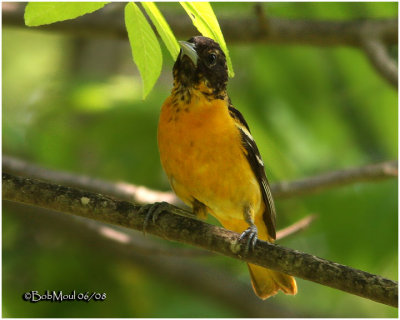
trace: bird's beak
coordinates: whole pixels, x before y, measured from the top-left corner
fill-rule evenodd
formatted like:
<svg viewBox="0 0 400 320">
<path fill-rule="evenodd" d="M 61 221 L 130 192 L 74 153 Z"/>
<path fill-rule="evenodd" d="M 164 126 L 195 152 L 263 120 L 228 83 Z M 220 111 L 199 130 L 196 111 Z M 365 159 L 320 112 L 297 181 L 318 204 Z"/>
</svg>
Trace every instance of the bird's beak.
<svg viewBox="0 0 400 320">
<path fill-rule="evenodd" d="M 185 55 L 189 57 L 194 64 L 197 67 L 198 55 L 195 49 L 195 45 L 191 43 L 184 41 L 179 41 L 180 46 L 182 50 L 183 55 Z"/>
</svg>

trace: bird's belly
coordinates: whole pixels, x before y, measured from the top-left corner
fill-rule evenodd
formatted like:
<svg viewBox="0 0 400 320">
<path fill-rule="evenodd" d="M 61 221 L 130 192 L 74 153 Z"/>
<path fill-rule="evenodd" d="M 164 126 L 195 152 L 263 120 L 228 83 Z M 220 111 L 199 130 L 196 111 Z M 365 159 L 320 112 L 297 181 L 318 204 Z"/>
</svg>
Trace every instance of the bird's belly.
<svg viewBox="0 0 400 320">
<path fill-rule="evenodd" d="M 261 200 L 259 185 L 243 152 L 240 141 L 239 131 L 233 126 L 220 126 L 216 123 L 209 122 L 197 123 L 189 128 L 186 126 L 190 119 L 183 119 L 180 123 L 179 119 L 170 125 L 159 128 L 158 134 L 160 155 L 162 164 L 170 180 L 173 189 L 182 200 L 189 204 L 195 199 L 205 204 L 213 215 L 220 220 L 230 218 L 243 219 L 243 211 L 245 206 L 252 206 L 256 212 L 259 207 Z"/>
</svg>

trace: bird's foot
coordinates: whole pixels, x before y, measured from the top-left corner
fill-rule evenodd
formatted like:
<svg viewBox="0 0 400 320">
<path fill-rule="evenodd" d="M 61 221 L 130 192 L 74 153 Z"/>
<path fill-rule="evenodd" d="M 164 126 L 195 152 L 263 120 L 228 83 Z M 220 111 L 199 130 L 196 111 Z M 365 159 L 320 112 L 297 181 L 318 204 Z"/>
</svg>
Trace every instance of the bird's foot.
<svg viewBox="0 0 400 320">
<path fill-rule="evenodd" d="M 160 214 L 171 206 L 169 203 L 165 202 L 157 202 L 153 204 L 151 204 L 143 205 L 140 209 L 138 213 L 141 214 L 145 213 L 146 215 L 143 225 L 143 233 L 145 234 L 148 226 L 151 220 L 155 224 Z"/>
<path fill-rule="evenodd" d="M 249 251 L 253 250 L 256 244 L 258 235 L 258 231 L 256 225 L 252 225 L 247 229 L 240 235 L 239 240 L 240 241 L 246 237 L 248 237 L 245 249 L 245 253 L 246 255 Z"/>
</svg>

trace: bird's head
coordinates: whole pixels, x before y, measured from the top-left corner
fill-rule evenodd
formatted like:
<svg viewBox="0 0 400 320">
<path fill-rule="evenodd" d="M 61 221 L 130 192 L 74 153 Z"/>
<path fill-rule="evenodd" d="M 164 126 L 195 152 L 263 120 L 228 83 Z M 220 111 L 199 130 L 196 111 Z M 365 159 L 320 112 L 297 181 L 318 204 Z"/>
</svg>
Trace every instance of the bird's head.
<svg viewBox="0 0 400 320">
<path fill-rule="evenodd" d="M 197 36 L 185 41 L 180 41 L 181 50 L 174 65 L 173 72 L 175 86 L 183 87 L 188 89 L 201 87 L 202 86 L 207 88 L 216 95 L 225 92 L 228 78 L 228 72 L 225 55 L 218 43 L 208 37 Z"/>
</svg>

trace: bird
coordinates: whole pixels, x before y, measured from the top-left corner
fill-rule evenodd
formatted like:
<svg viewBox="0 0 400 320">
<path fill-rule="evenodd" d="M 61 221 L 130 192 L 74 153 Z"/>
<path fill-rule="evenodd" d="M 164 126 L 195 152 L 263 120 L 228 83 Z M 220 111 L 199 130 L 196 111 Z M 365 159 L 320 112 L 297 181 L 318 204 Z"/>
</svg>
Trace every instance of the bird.
<svg viewBox="0 0 400 320">
<path fill-rule="evenodd" d="M 159 119 L 157 137 L 161 163 L 172 188 L 178 197 L 192 209 L 197 218 L 204 219 L 211 214 L 227 229 L 241 234 L 239 240 L 246 240 L 246 252 L 253 249 L 258 239 L 274 242 L 276 238 L 276 212 L 270 186 L 266 176 L 264 164 L 248 125 L 240 111 L 234 107 L 227 93 L 228 73 L 226 57 L 219 44 L 211 38 L 200 36 L 195 36 L 187 41 L 179 41 L 180 51 L 173 68 L 173 88 L 170 95 L 163 103 Z M 280 290 L 286 294 L 295 295 L 297 291 L 296 281 L 292 276 L 252 264 L 248 264 L 253 289 L 256 295 L 263 300 L 276 294 Z M 148 214 L 154 218 L 163 210 L 163 205 L 154 208 Z"/>
</svg>

